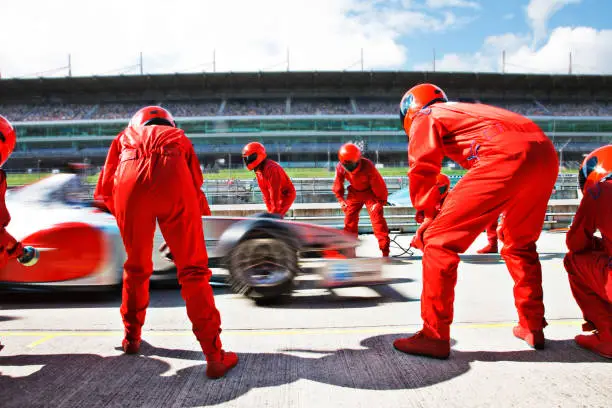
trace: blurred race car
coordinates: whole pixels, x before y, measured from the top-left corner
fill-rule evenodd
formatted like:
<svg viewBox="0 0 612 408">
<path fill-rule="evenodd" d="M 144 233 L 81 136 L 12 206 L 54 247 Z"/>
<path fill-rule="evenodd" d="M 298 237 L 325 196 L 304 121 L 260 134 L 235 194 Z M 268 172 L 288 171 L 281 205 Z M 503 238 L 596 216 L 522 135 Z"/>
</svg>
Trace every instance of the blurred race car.
<svg viewBox="0 0 612 408">
<path fill-rule="evenodd" d="M 38 248 L 41 255 L 38 264 L 28 268 L 14 261 L 0 270 L 0 284 L 52 287 L 88 287 L 119 286 L 122 280 L 122 268 L 126 255 L 114 217 L 96 208 L 93 204 L 89 188 L 77 174 L 56 174 L 32 184 L 9 191 L 5 200 L 12 219 L 7 230 L 25 244 Z M 305 272 L 300 263 L 307 259 L 329 258 L 315 270 L 321 277 L 321 285 L 326 287 L 357 286 L 382 283 L 381 259 L 350 259 L 360 240 L 339 230 L 327 227 L 272 218 L 267 215 L 256 217 L 203 217 L 204 232 L 211 266 L 228 269 L 227 281 L 235 291 L 255 299 L 274 298 L 291 292 L 296 275 Z M 176 280 L 175 266 L 169 253 L 157 251 L 164 239 L 157 228 L 152 255 L 154 267 L 153 280 Z"/>
</svg>

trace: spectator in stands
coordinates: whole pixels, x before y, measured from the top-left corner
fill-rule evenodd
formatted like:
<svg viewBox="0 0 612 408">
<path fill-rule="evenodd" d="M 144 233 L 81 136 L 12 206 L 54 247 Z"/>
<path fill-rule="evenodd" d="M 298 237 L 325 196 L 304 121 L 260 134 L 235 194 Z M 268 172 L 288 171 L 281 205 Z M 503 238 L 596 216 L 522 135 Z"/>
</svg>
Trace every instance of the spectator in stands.
<svg viewBox="0 0 612 408">
<path fill-rule="evenodd" d="M 543 329 L 546 325 L 541 280 L 541 267 L 536 250 L 536 242 L 541 232 L 549 199 L 556 180 L 559 166 L 556 152 L 552 143 L 535 123 L 515 113 L 483 104 L 449 103 L 442 89 L 432 84 L 420 84 L 407 91 L 400 102 L 400 114 L 403 127 L 409 139 L 409 183 L 411 200 L 416 212 L 417 223 L 433 218 L 423 235 L 423 291 L 421 307 L 424 328 L 412 337 L 395 340 L 394 347 L 403 352 L 445 359 L 450 355 L 450 328 L 453 317 L 454 289 L 457 279 L 458 254 L 464 252 L 484 228 L 495 220 L 503 212 L 505 216 L 500 237 L 504 243 L 502 255 L 515 282 L 514 292 L 520 323 L 513 328 L 513 334 L 524 340 L 532 347 L 540 349 L 545 345 Z M 469 170 L 439 210 L 440 193 L 435 184 L 445 155 Z"/>
<path fill-rule="evenodd" d="M 383 257 L 389 257 L 390 245 L 389 230 L 384 215 L 384 207 L 387 201 L 388 193 L 386 183 L 372 161 L 363 157 L 360 149 L 354 143 L 346 143 L 338 151 L 339 162 L 336 168 L 336 174 L 332 189 L 340 204 L 345 214 L 345 231 L 356 236 L 358 235 L 359 213 L 365 204 L 370 217 L 374 233 L 378 241 Z M 345 180 L 349 181 L 348 193 L 345 199 L 344 194 L 345 190 L 344 186 Z"/>
<path fill-rule="evenodd" d="M 280 217 L 284 217 L 296 198 L 296 190 L 291 180 L 280 164 L 268 158 L 266 152 L 265 147 L 260 143 L 256 142 L 252 142 L 243 147 L 242 153 L 242 158 L 248 170 L 254 171 L 267 209 L 269 214 L 274 214 Z"/>
<path fill-rule="evenodd" d="M 267 98 L 238 100 L 228 99 L 225 105 L 219 100 L 158 102 L 179 117 L 188 117 L 226 115 L 284 115 L 288 114 L 299 115 L 340 114 L 393 114 L 397 105 L 391 99 L 356 99 L 354 108 L 350 99 L 325 99 L 313 98 L 294 99 L 289 105 L 286 99 Z M 125 103 L 77 104 L 57 104 L 45 103 L 32 105 L 26 104 L 18 104 L 0 105 L 0 111 L 19 121 L 41 121 L 87 119 L 118 119 L 129 118 L 143 103 L 123 102 Z M 518 101 L 512 104 L 502 100 L 496 100 L 488 103 L 528 116 L 612 116 L 612 105 L 602 102 L 568 103 L 528 101 Z M 473 101 L 473 98 L 463 98 L 460 102 Z"/>
<path fill-rule="evenodd" d="M 125 336 L 122 343 L 123 350 L 129 354 L 138 353 L 141 342 L 141 333 L 149 300 L 149 283 L 153 267 L 151 255 L 156 221 L 168 245 L 177 268 L 178 280 L 195 336 L 199 342 L 207 361 L 206 375 L 210 378 L 220 378 L 238 363 L 237 354 L 223 351 L 220 336 L 220 318 L 209 282 L 211 272 L 209 268 L 201 215 L 211 215 L 205 195 L 201 189 L 203 181 L 200 165 L 192 144 L 182 130 L 178 129 L 171 114 L 159 106 L 148 106 L 138 111 L 130 121 L 130 125 L 113 140 L 102 172 L 99 177 L 94 197 L 102 202 L 115 217 L 127 251 L 127 259 L 124 266 L 121 312 L 125 328 Z"/>
<path fill-rule="evenodd" d="M 612 360 L 612 145 L 607 145 L 592 152 L 585 159 L 579 171 L 580 188 L 584 194 L 566 238 L 569 251 L 563 260 L 567 271 L 572 292 L 586 322 L 582 327 L 584 331 L 593 332 L 589 335 L 576 335 L 575 340 L 578 345 Z M 597 230 L 601 233 L 601 238 L 594 235 Z"/>
</svg>

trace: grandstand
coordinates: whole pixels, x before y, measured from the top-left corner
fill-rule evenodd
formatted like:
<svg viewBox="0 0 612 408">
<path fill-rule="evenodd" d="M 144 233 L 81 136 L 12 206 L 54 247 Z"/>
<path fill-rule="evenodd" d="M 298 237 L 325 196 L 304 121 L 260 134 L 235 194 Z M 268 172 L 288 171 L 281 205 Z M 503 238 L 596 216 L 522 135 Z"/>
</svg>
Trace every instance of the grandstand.
<svg viewBox="0 0 612 408">
<path fill-rule="evenodd" d="M 111 139 L 122 129 L 135 111 L 146 104 L 158 104 L 170 110 L 193 141 L 203 165 L 213 167 L 223 158 L 226 165 L 240 166 L 239 151 L 248 141 L 257 140 L 266 144 L 271 155 L 288 166 L 324 167 L 334 161 L 337 148 L 346 141 L 358 141 L 363 144 L 368 157 L 386 165 L 405 166 L 407 145 L 397 117 L 397 105 L 404 91 L 418 82 L 433 82 L 442 86 L 452 100 L 480 101 L 503 107 L 532 117 L 563 151 L 564 160 L 580 161 L 583 154 L 612 141 L 612 76 L 583 76 L 402 72 L 278 72 L 274 73 L 221 73 L 72 78 L 0 79 L 0 112 L 15 124 L 19 137 L 16 151 L 6 166 L 14 168 L 51 167 L 67 161 L 87 159 L 95 164 L 102 164 Z"/>
</svg>

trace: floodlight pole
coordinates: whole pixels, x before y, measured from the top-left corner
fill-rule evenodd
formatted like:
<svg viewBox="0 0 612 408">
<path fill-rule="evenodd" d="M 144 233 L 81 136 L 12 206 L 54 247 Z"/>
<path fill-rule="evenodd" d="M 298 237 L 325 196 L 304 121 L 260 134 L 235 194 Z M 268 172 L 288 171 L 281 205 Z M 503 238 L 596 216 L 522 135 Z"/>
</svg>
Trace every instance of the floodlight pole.
<svg viewBox="0 0 612 408">
<path fill-rule="evenodd" d="M 70 77 L 72 76 L 71 65 L 71 54 L 68 54 L 68 76 Z"/>
<path fill-rule="evenodd" d="M 559 150 L 560 156 L 559 163 L 560 167 L 563 166 L 563 151 L 566 146 L 572 141 L 571 137 Z"/>
<path fill-rule="evenodd" d="M 436 51 L 434 47 L 433 52 L 433 72 L 437 71 L 436 70 Z"/>
<path fill-rule="evenodd" d="M 143 75 L 143 54 L 144 53 L 140 52 L 140 57 L 139 61 L 140 69 L 140 75 Z"/>
<path fill-rule="evenodd" d="M 363 48 L 361 48 L 361 70 L 363 73 L 364 69 L 364 63 Z"/>
</svg>

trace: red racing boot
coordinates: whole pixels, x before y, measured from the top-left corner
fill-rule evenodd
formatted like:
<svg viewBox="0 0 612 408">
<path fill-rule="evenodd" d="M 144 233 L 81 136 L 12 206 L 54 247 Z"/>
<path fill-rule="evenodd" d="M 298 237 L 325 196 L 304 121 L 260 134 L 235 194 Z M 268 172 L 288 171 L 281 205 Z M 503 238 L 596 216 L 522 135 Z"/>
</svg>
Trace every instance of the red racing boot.
<svg viewBox="0 0 612 408">
<path fill-rule="evenodd" d="M 141 343 L 141 340 L 130 340 L 126 338 L 124 338 L 122 342 L 122 347 L 124 351 L 124 353 L 129 354 L 138 354 Z"/>
<path fill-rule="evenodd" d="M 589 332 L 595 331 L 596 329 L 596 328 L 593 323 L 589 321 L 584 321 L 586 322 L 582 324 L 582 331 Z"/>
<path fill-rule="evenodd" d="M 479 254 L 485 254 L 494 253 L 498 253 L 498 247 L 497 243 L 489 243 L 488 245 L 481 249 L 476 252 Z"/>
<path fill-rule="evenodd" d="M 450 354 L 450 341 L 446 340 L 438 339 L 426 336 L 421 330 L 411 337 L 396 339 L 393 344 L 395 349 L 408 354 L 419 355 L 441 359 L 447 359 Z"/>
<path fill-rule="evenodd" d="M 588 335 L 577 335 L 575 338 L 576 343 L 581 347 L 596 353 L 605 358 L 612 359 L 612 339 L 607 340 L 602 340 L 599 333 L 597 331 L 592 334 Z"/>
<path fill-rule="evenodd" d="M 238 361 L 238 357 L 236 353 L 232 352 L 226 352 L 222 349 L 219 354 L 213 355 L 206 355 L 207 365 L 206 374 L 208 378 L 217 379 L 222 377 L 230 370 L 237 365 Z"/>
<path fill-rule="evenodd" d="M 514 336 L 525 341 L 530 347 L 537 349 L 544 349 L 545 345 L 545 339 L 544 334 L 542 329 L 533 331 L 518 325 L 513 328 L 513 332 Z"/>
</svg>

